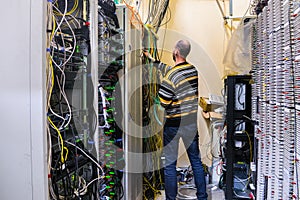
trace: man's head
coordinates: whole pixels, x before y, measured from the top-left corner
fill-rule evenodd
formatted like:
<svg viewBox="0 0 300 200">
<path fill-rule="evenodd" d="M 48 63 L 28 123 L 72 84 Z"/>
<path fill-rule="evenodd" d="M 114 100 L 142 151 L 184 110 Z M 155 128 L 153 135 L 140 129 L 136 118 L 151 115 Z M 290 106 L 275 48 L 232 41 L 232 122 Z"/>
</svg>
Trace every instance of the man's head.
<svg viewBox="0 0 300 200">
<path fill-rule="evenodd" d="M 180 60 L 184 60 L 185 62 L 186 58 L 190 52 L 191 48 L 191 45 L 189 41 L 185 40 L 179 40 L 176 44 L 173 51 L 173 59 L 175 62 L 179 59 Z"/>
</svg>

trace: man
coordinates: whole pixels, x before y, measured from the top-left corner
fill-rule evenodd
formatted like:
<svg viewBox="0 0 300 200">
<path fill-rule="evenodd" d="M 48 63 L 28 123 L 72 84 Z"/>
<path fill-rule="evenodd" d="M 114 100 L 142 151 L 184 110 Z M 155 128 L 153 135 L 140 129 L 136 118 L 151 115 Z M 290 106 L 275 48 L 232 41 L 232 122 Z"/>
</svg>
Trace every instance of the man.
<svg viewBox="0 0 300 200">
<path fill-rule="evenodd" d="M 177 179 L 176 168 L 178 153 L 179 138 L 181 137 L 185 146 L 190 162 L 192 166 L 197 193 L 196 193 L 198 200 L 206 200 L 207 198 L 205 177 L 202 165 L 198 143 L 199 139 L 197 128 L 198 93 L 198 74 L 197 69 L 186 61 L 186 58 L 190 52 L 191 46 L 188 40 L 181 40 L 177 42 L 173 52 L 173 59 L 176 65 L 167 71 L 162 81 L 159 91 L 159 96 L 161 104 L 165 109 L 166 114 L 165 119 L 163 138 L 165 161 L 164 171 L 165 181 L 165 191 L 167 200 L 175 200 L 177 195 Z"/>
</svg>

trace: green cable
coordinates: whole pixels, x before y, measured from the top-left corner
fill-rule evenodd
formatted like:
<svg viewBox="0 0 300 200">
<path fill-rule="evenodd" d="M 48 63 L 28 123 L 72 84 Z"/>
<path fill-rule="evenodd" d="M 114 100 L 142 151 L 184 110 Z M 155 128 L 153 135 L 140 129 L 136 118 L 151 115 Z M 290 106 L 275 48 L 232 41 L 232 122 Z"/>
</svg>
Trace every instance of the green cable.
<svg viewBox="0 0 300 200">
<path fill-rule="evenodd" d="M 157 112 L 156 107 L 159 105 L 155 103 L 154 106 L 154 116 L 156 120 L 159 125 L 162 125 L 162 123 L 159 119 L 157 115 Z"/>
</svg>

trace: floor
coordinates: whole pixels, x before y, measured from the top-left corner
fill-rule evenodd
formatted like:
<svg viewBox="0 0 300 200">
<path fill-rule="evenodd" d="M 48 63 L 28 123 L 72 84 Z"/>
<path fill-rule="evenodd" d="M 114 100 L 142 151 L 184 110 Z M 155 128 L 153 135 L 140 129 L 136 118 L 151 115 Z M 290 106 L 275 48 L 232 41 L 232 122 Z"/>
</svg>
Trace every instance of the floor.
<svg viewBox="0 0 300 200">
<path fill-rule="evenodd" d="M 207 190 L 208 196 L 208 200 L 225 200 L 225 196 L 223 190 L 220 189 L 215 186 L 211 185 L 208 185 Z M 192 198 L 176 198 L 179 200 L 186 200 L 191 199 L 189 200 L 196 199 L 194 194 L 195 192 L 192 190 L 186 190 L 182 189 L 181 193 L 187 196 L 189 196 Z M 165 198 L 164 191 L 161 191 L 162 194 L 158 197 L 157 196 L 156 200 L 165 200 Z"/>
</svg>

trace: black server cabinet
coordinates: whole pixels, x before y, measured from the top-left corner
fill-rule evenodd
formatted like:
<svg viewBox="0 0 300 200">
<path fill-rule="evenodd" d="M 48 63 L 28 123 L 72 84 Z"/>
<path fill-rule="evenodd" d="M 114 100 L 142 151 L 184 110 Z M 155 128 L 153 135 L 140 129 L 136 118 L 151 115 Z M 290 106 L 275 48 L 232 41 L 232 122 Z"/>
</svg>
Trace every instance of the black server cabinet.
<svg viewBox="0 0 300 200">
<path fill-rule="evenodd" d="M 253 143 L 254 139 L 254 135 L 253 124 L 251 118 L 251 75 L 240 75 L 238 76 L 228 76 L 225 82 L 225 93 L 227 102 L 226 113 L 226 123 L 227 129 L 224 162 L 224 168 L 225 170 L 224 175 L 225 191 L 226 199 L 230 200 L 233 199 L 250 199 L 253 194 L 249 188 L 251 181 L 251 171 L 250 166 L 254 157 Z"/>
</svg>

